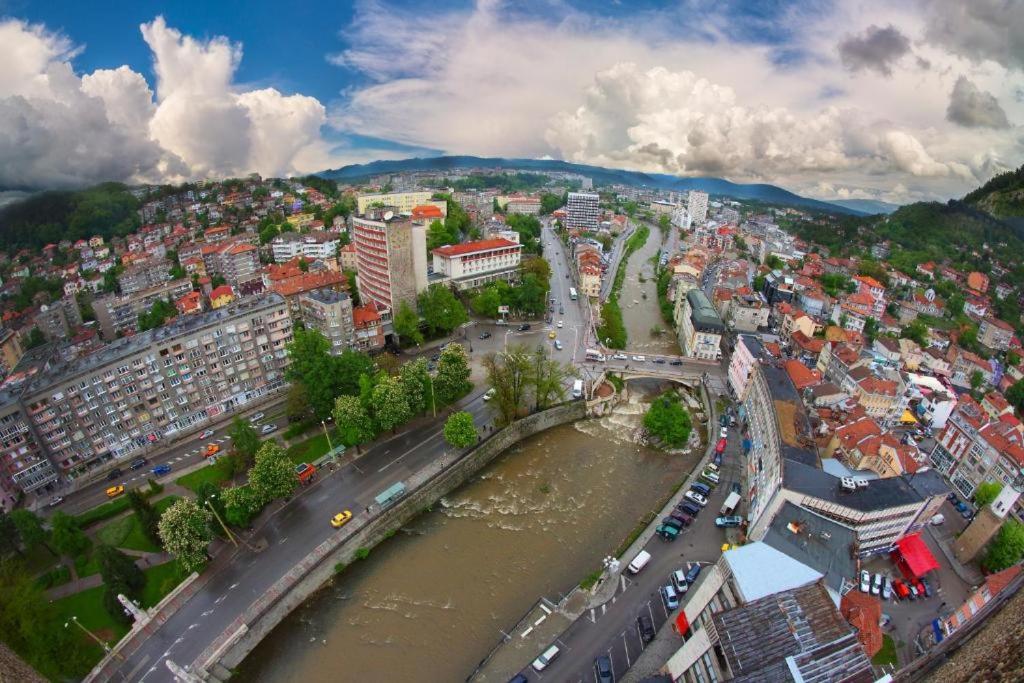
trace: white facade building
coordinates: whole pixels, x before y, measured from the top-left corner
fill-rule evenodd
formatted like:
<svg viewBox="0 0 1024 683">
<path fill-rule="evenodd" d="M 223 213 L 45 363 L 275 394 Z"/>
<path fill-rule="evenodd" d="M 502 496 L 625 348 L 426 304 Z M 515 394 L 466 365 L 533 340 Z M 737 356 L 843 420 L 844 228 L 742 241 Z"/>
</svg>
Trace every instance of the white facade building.
<svg viewBox="0 0 1024 683">
<path fill-rule="evenodd" d="M 275 262 L 281 263 L 301 255 L 308 260 L 313 260 L 334 258 L 338 253 L 340 241 L 336 234 L 324 232 L 306 234 L 286 233 L 274 238 L 270 243 L 272 252 Z"/>
<path fill-rule="evenodd" d="M 688 198 L 688 212 L 693 223 L 697 224 L 701 224 L 707 219 L 708 198 L 708 194 L 702 191 L 690 190 Z"/>
<path fill-rule="evenodd" d="M 433 269 L 435 277 L 441 275 L 450 281 L 453 286 L 460 290 L 474 289 L 498 280 L 513 280 L 517 277 L 521 261 L 522 245 L 505 239 L 489 239 L 439 247 L 433 250 Z"/>
</svg>

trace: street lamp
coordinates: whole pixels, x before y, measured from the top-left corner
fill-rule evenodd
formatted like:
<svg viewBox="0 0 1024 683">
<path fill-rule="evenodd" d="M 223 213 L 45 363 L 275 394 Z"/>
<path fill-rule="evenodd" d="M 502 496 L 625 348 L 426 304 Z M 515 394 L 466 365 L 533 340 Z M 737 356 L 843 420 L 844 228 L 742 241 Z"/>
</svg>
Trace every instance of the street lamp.
<svg viewBox="0 0 1024 683">
<path fill-rule="evenodd" d="M 432 410 L 434 419 L 437 416 L 436 411 L 436 404 L 434 390 L 434 385 L 433 376 L 428 373 L 428 379 L 430 387 L 431 399 Z"/>
<path fill-rule="evenodd" d="M 72 622 L 92 639 L 101 646 L 106 653 L 111 653 L 111 649 L 108 643 L 96 635 L 90 630 L 80 623 L 76 615 L 71 615 L 70 617 L 71 622 L 67 622 L 65 624 L 65 628 L 69 628 L 70 624 Z M 123 661 L 123 657 L 117 653 L 113 653 L 113 656 Z"/>
<path fill-rule="evenodd" d="M 333 447 L 330 438 L 329 433 L 326 427 L 326 420 L 321 420 L 321 422 L 324 432 L 326 438 L 328 443 L 329 448 L 329 452 L 333 453 Z"/>
</svg>

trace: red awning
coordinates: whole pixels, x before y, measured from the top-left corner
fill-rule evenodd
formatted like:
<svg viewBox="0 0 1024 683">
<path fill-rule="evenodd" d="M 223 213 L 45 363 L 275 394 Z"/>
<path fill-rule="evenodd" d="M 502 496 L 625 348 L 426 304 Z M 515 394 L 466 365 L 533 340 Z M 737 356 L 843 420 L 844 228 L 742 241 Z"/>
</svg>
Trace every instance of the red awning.
<svg viewBox="0 0 1024 683">
<path fill-rule="evenodd" d="M 677 615 L 674 623 L 674 627 L 676 631 L 680 636 L 684 636 L 689 629 L 690 625 L 684 610 L 681 609 Z"/>
<path fill-rule="evenodd" d="M 920 534 L 915 534 L 899 540 L 896 544 L 899 557 L 898 563 L 905 574 L 913 578 L 918 578 L 930 571 L 938 568 L 938 564 L 925 542 L 921 539 Z"/>
</svg>

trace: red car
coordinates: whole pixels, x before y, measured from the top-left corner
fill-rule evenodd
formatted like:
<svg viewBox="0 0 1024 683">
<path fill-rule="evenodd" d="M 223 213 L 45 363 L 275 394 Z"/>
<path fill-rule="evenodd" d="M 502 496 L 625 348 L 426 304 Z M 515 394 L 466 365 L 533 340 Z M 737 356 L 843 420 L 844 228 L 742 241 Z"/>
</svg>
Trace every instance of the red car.
<svg viewBox="0 0 1024 683">
<path fill-rule="evenodd" d="M 900 600 L 904 600 L 908 598 L 910 594 L 909 588 L 899 579 L 894 579 L 892 582 L 894 592 Z"/>
<path fill-rule="evenodd" d="M 716 445 L 715 452 L 720 455 L 723 454 L 727 444 L 727 439 L 723 438 L 718 441 Z"/>
</svg>

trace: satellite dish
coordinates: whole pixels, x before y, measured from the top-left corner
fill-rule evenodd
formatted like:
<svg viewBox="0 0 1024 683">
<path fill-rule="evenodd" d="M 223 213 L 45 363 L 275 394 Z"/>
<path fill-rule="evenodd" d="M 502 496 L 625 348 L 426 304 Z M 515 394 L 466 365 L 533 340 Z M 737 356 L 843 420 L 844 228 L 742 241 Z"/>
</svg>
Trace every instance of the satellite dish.
<svg viewBox="0 0 1024 683">
<path fill-rule="evenodd" d="M 394 213 L 391 210 L 384 212 L 383 217 L 384 221 L 389 221 L 394 217 Z"/>
<path fill-rule="evenodd" d="M 934 290 L 930 288 L 925 292 L 925 299 L 930 302 L 935 300 L 936 295 Z"/>
<path fill-rule="evenodd" d="M 49 308 L 48 306 L 44 304 L 45 305 L 41 305 L 40 310 L 42 312 L 46 312 L 50 309 Z"/>
</svg>

